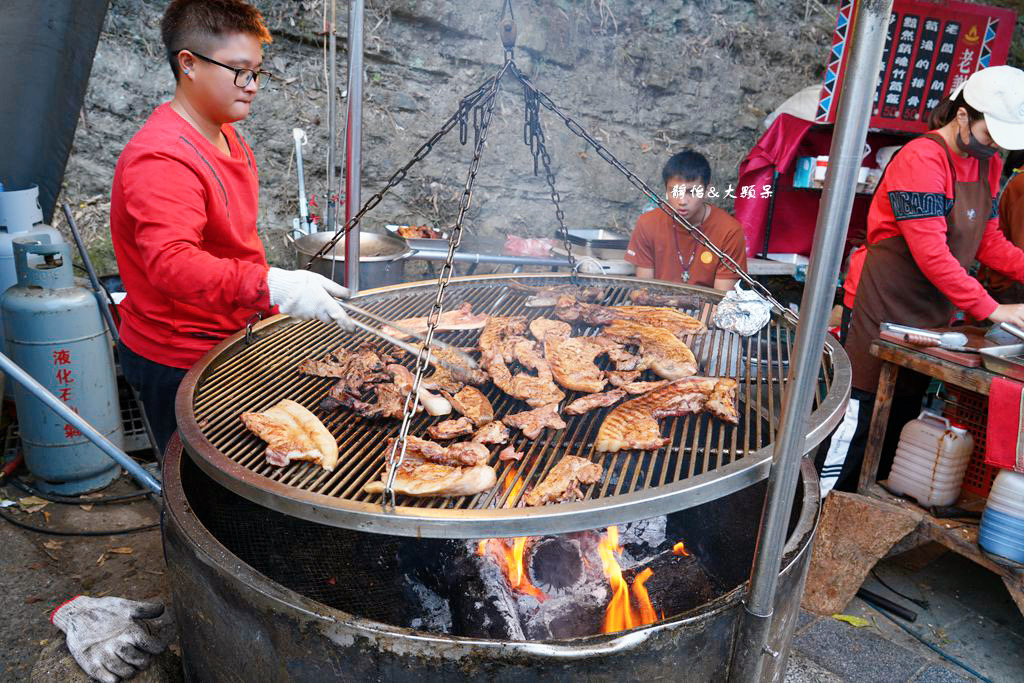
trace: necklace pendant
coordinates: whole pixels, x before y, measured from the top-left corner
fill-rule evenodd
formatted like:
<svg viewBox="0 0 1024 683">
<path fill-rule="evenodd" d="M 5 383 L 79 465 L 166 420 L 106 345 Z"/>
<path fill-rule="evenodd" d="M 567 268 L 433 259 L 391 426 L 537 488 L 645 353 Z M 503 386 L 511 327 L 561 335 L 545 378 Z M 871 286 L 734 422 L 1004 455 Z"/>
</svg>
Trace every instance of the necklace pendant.
<svg viewBox="0 0 1024 683">
<path fill-rule="evenodd" d="M 689 271 L 684 271 L 682 275 L 682 280 L 683 284 L 688 283 L 690 275 L 689 277 Z"/>
</svg>

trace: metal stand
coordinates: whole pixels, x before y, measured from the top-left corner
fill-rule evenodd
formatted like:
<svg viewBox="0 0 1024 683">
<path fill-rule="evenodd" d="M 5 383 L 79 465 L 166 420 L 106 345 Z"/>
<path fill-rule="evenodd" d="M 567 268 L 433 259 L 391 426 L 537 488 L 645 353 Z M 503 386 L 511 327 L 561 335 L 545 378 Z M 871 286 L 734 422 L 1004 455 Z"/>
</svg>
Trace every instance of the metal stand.
<svg viewBox="0 0 1024 683">
<path fill-rule="evenodd" d="M 806 453 L 806 423 L 819 373 L 821 354 L 842 256 L 842 243 L 851 213 L 880 61 L 887 33 L 892 0 L 864 0 L 856 17 L 851 56 L 844 79 L 835 131 L 830 150 L 830 164 L 816 226 L 814 242 L 795 340 L 795 354 L 774 449 L 773 462 L 754 562 L 750 590 L 734 648 L 730 681 L 746 683 L 765 679 L 766 657 L 779 658 L 780 653 L 772 650 L 767 642 L 783 550 L 802 456 Z"/>
<path fill-rule="evenodd" d="M 352 0 L 349 17 L 348 68 L 348 108 L 346 125 L 345 190 L 345 225 L 349 225 L 358 211 L 361 201 L 361 138 L 364 4 L 362 0 Z M 344 283 L 353 296 L 359 291 L 360 231 L 345 230 L 345 268 Z"/>
</svg>

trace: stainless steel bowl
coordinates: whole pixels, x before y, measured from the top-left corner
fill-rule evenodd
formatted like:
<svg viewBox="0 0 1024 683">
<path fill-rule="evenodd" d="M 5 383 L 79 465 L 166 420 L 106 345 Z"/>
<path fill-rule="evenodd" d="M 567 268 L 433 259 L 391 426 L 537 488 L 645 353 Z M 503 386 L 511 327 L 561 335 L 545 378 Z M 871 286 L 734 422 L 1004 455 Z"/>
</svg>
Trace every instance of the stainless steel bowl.
<svg viewBox="0 0 1024 683">
<path fill-rule="evenodd" d="M 404 282 L 405 260 L 414 252 L 403 240 L 374 233 L 360 232 L 360 267 L 359 271 L 360 289 L 370 289 Z M 344 240 L 340 240 L 329 252 L 316 258 L 312 267 L 313 271 L 342 283 L 345 261 Z M 334 232 L 317 232 L 292 240 L 296 253 L 296 266 L 302 268 L 324 245 L 334 237 Z"/>
</svg>

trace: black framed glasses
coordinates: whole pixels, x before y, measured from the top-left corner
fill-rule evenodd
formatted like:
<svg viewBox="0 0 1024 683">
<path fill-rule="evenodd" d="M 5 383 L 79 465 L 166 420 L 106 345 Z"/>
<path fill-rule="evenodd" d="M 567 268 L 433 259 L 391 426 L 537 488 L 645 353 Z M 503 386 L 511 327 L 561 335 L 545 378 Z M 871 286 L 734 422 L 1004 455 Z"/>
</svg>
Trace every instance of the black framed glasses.
<svg viewBox="0 0 1024 683">
<path fill-rule="evenodd" d="M 234 67 L 215 60 L 192 50 L 183 49 L 177 51 L 176 55 L 183 51 L 187 51 L 196 57 L 202 60 L 222 67 L 235 72 L 234 82 L 235 86 L 243 88 L 249 85 L 254 79 L 257 86 L 267 83 L 272 79 L 272 74 L 266 71 Z"/>
</svg>

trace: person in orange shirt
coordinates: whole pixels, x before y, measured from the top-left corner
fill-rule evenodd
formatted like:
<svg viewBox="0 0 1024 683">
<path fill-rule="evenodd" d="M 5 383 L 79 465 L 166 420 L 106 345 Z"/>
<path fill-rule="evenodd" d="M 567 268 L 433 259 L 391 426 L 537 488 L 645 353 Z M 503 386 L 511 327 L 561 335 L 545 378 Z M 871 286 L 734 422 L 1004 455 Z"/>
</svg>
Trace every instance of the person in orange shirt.
<svg viewBox="0 0 1024 683">
<path fill-rule="evenodd" d="M 688 231 L 678 225 L 669 214 L 659 207 L 638 217 L 624 260 L 636 266 L 636 277 L 705 286 L 723 290 L 730 290 L 739 278 L 709 250 L 699 244 Z M 734 260 L 741 268 L 746 269 L 746 255 L 745 238 L 741 224 L 727 212 L 706 202 L 710 189 L 710 165 L 704 156 L 694 150 L 686 150 L 672 156 L 666 163 L 662 172 L 667 202 L 690 223 L 698 228 L 720 249 Z"/>
<path fill-rule="evenodd" d="M 1015 245 L 1024 249 L 1024 150 L 1017 150 L 1008 154 L 1004 166 L 1004 174 L 1009 176 L 1003 188 L 998 205 L 999 230 Z M 986 285 L 993 298 L 1000 304 L 1024 303 L 1024 284 L 1016 281 L 994 270 L 986 269 Z"/>
</svg>

